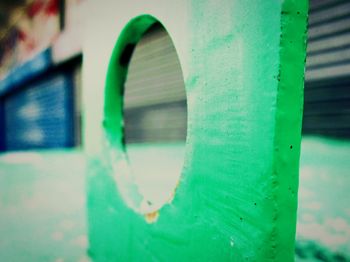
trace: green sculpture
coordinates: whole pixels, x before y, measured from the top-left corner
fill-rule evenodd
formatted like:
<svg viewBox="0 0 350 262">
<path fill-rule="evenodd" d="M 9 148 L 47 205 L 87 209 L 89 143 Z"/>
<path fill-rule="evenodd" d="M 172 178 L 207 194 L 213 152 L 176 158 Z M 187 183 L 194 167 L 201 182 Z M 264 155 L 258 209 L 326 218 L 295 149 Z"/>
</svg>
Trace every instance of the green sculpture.
<svg viewBox="0 0 350 262">
<path fill-rule="evenodd" d="M 300 149 L 308 4 L 307 0 L 259 1 L 224 0 L 220 1 L 152 1 L 142 2 L 136 1 L 108 1 L 102 6 L 96 2 L 92 7 L 97 18 L 90 21 L 89 32 L 84 50 L 85 147 L 89 162 L 87 187 L 88 191 L 89 255 L 97 261 L 293 261 L 297 202 L 299 153 Z M 162 23 L 173 39 L 183 71 L 188 103 L 188 126 L 184 166 L 172 199 L 159 208 L 142 209 L 142 195 L 127 173 L 128 163 L 123 142 L 123 88 L 127 73 L 128 63 L 134 46 L 150 26 L 157 21 Z"/>
</svg>

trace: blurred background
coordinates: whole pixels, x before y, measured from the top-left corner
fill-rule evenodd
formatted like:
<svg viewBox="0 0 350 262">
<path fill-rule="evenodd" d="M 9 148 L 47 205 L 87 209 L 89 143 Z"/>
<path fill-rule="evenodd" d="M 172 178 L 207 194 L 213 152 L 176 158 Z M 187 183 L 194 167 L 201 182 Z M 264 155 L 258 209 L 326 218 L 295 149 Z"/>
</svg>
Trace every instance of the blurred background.
<svg viewBox="0 0 350 262">
<path fill-rule="evenodd" d="M 82 77 L 82 39 L 86 0 L 1 0 L 0 7 L 0 261 L 32 261 L 88 261 L 85 209 L 84 159 L 81 153 L 82 137 L 82 118 L 83 106 L 81 101 Z M 350 102 L 350 0 L 311 0 L 310 4 L 305 86 L 305 95 L 301 160 L 296 253 L 296 261 L 350 261 Z M 129 74 L 126 82 L 124 111 L 126 144 L 130 146 L 167 143 L 184 144 L 186 137 L 187 109 L 183 78 L 176 51 L 168 34 L 159 23 L 149 29 L 137 45 L 129 66 Z"/>
</svg>

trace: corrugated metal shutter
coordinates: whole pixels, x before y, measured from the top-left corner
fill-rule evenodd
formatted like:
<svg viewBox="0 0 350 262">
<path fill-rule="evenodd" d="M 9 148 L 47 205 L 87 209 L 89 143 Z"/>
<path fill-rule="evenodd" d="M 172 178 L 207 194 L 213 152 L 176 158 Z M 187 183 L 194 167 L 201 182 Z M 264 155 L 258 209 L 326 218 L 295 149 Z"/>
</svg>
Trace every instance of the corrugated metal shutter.
<svg viewBox="0 0 350 262">
<path fill-rule="evenodd" d="M 72 80 L 70 75 L 63 74 L 59 74 L 50 78 L 27 87 L 27 88 L 16 92 L 5 98 L 5 124 L 6 130 L 5 139 L 7 150 L 16 150 L 36 148 L 48 148 L 73 146 L 74 142 L 73 105 Z"/>
<path fill-rule="evenodd" d="M 183 77 L 180 64 L 174 47 L 171 39 L 164 28 L 157 24 L 147 31 L 135 48 L 129 67 L 128 76 L 125 86 L 124 109 L 125 131 L 126 143 L 132 143 L 184 141 L 186 136 L 187 115 L 185 90 Z"/>
<path fill-rule="evenodd" d="M 310 0 L 309 24 L 305 91 L 304 119 L 303 124 L 303 132 L 307 134 L 317 134 L 334 136 L 339 137 L 350 137 L 350 1 L 346 0 Z"/>
</svg>

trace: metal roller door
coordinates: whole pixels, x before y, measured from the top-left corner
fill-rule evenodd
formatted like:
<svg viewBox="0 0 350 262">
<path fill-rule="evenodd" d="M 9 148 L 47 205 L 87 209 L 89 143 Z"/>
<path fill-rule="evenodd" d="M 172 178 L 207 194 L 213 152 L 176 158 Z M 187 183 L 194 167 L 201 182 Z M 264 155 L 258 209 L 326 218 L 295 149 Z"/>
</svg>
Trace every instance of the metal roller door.
<svg viewBox="0 0 350 262">
<path fill-rule="evenodd" d="M 306 134 L 318 134 L 336 137 L 345 137 L 350 138 L 350 1 L 346 0 L 310 0 L 307 60 L 305 81 L 305 98 L 304 111 L 303 132 Z"/>
<path fill-rule="evenodd" d="M 127 80 L 125 86 L 124 111 L 126 143 L 173 142 L 184 141 L 186 136 L 187 115 L 186 108 L 186 98 L 183 78 L 181 68 L 175 48 L 170 37 L 164 28 L 158 23 L 145 33 L 145 34 L 136 47 L 130 62 Z"/>
<path fill-rule="evenodd" d="M 28 86 L 27 88 L 14 93 L 6 97 L 4 106 L 5 116 L 5 125 L 6 129 L 5 136 L 6 150 L 17 150 L 39 148 L 47 148 L 68 147 L 74 145 L 74 123 L 72 87 L 72 80 L 70 75 L 64 74 L 59 74 L 35 84 Z"/>
</svg>

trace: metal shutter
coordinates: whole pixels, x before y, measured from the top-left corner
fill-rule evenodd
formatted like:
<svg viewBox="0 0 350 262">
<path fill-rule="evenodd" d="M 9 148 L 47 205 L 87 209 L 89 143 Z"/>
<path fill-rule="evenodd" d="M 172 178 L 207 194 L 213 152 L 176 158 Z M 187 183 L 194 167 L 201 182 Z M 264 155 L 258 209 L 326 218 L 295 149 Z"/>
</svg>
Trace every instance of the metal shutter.
<svg viewBox="0 0 350 262">
<path fill-rule="evenodd" d="M 309 24 L 307 57 L 305 83 L 305 98 L 304 111 L 303 132 L 306 134 L 317 134 L 334 136 L 339 137 L 350 137 L 350 1 L 346 0 L 310 0 Z"/>
<path fill-rule="evenodd" d="M 125 137 L 127 143 L 136 143 L 184 141 L 186 136 L 187 115 L 186 108 L 186 99 L 183 76 L 177 54 L 170 37 L 164 28 L 157 24 L 147 31 L 135 48 L 129 67 L 128 75 L 125 87 L 124 105 Z"/>
<path fill-rule="evenodd" d="M 12 94 L 5 99 L 5 124 L 6 132 L 5 137 L 7 150 L 16 150 L 36 148 L 48 148 L 73 146 L 74 142 L 72 84 L 72 80 L 70 75 L 60 74 L 30 86 L 25 89 Z"/>
</svg>

